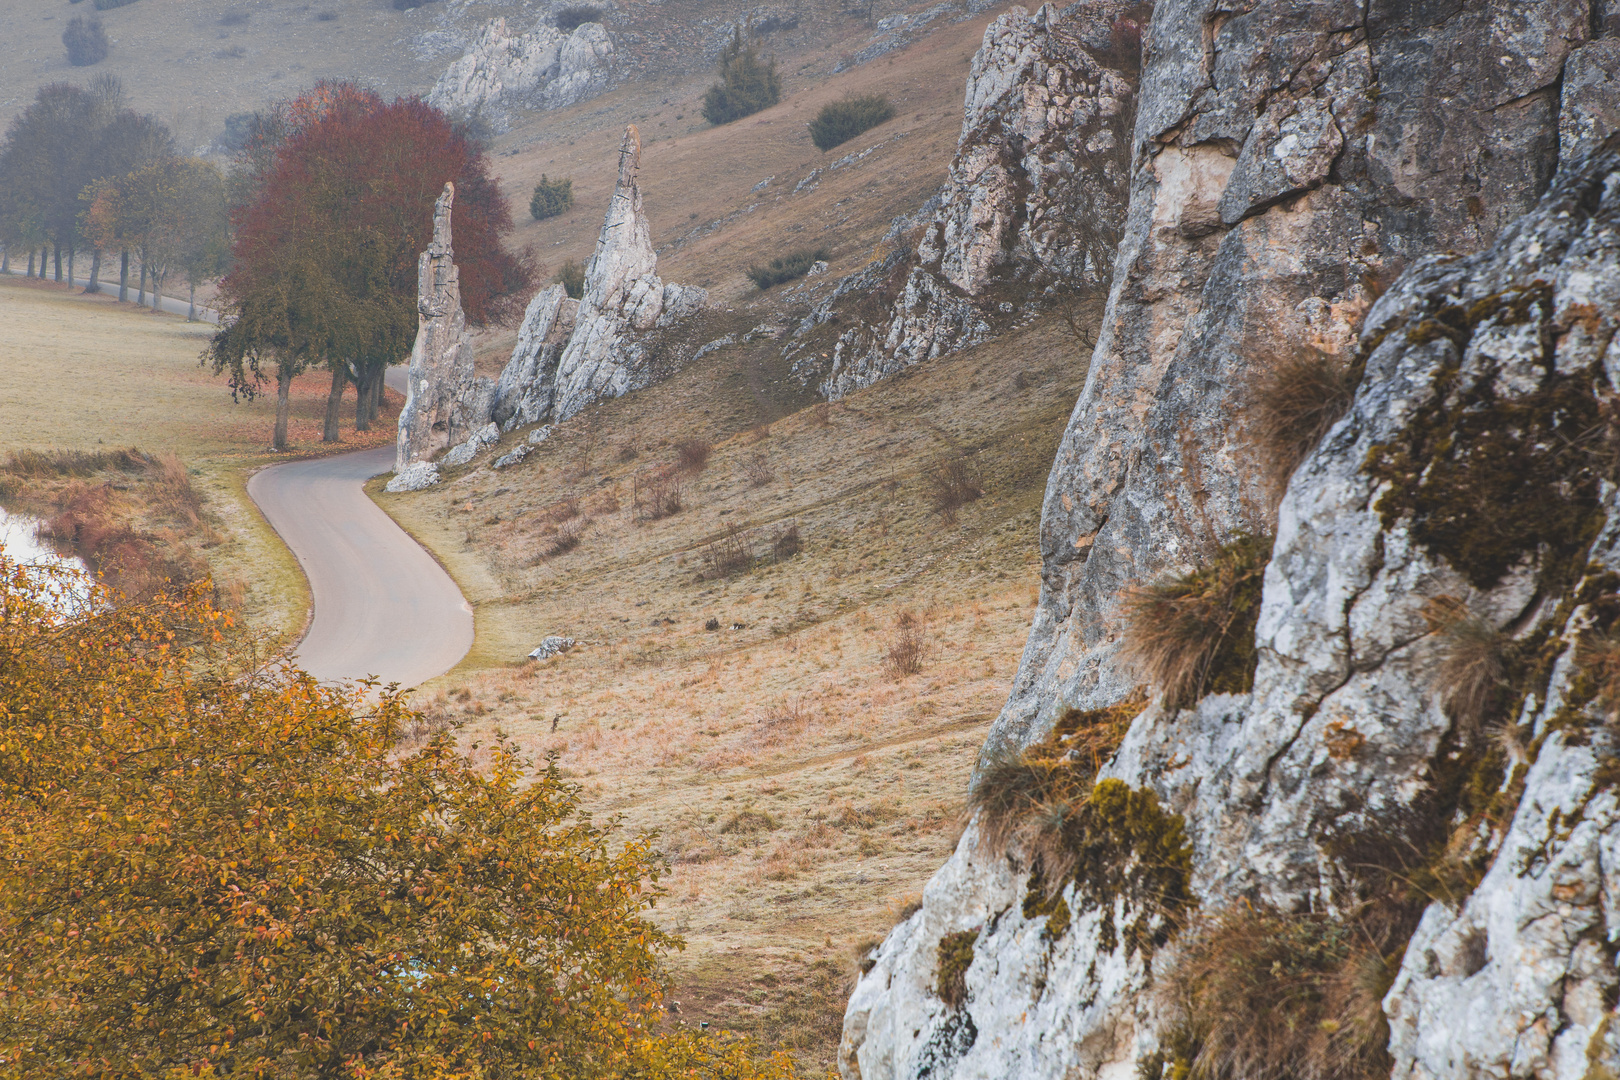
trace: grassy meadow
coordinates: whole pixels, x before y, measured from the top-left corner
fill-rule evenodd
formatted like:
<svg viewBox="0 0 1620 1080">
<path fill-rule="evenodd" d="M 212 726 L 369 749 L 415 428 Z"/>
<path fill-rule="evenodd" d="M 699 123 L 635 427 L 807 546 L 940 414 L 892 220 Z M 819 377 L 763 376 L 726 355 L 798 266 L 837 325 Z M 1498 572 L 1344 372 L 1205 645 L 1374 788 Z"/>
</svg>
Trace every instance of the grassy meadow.
<svg viewBox="0 0 1620 1080">
<path fill-rule="evenodd" d="M 0 276 L 0 322 L 8 332 L 0 339 L 0 457 L 19 451 L 97 451 L 134 447 L 153 455 L 173 454 L 184 464 L 202 501 L 200 548 L 217 581 L 238 597 L 247 616 L 264 630 L 284 636 L 299 632 L 308 614 L 307 586 L 296 562 L 246 497 L 246 480 L 255 469 L 285 458 L 268 451 L 274 416 L 274 394 L 234 403 L 224 381 L 198 362 L 214 327 L 51 283 Z M 323 452 L 319 439 L 329 376 L 318 372 L 295 380 L 291 432 L 294 454 Z M 340 451 L 391 442 L 399 400 L 392 395 L 388 412 L 373 432 L 356 435 L 347 416 Z"/>
</svg>

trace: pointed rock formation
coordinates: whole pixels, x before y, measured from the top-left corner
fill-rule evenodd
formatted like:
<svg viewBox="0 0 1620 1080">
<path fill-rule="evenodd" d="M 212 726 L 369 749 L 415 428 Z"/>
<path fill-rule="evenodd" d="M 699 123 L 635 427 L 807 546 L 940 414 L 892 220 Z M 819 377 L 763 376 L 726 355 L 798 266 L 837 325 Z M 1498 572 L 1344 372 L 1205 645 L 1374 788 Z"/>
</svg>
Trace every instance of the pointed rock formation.
<svg viewBox="0 0 1620 1080">
<path fill-rule="evenodd" d="M 499 382 L 493 410 L 509 429 L 523 423 L 565 420 L 599 398 L 615 397 L 651 384 L 659 375 L 650 359 L 649 335 L 699 311 L 709 296 L 704 288 L 663 283 L 656 274 L 657 261 L 637 182 L 640 148 L 639 131 L 628 125 L 621 148 L 617 183 L 590 263 L 567 344 L 552 363 L 544 344 L 566 315 L 565 303 L 545 290 L 531 302 L 521 339 Z"/>
<path fill-rule="evenodd" d="M 448 182 L 435 204 L 433 238 L 419 259 L 419 330 L 410 358 L 407 401 L 399 417 L 395 469 L 397 473 L 414 463 L 428 460 L 442 448 L 458 443 L 487 420 L 490 396 L 486 379 L 482 388 L 473 376 L 473 352 L 460 302 L 458 270 L 453 260 L 451 225 L 454 185 Z"/>
<path fill-rule="evenodd" d="M 562 285 L 554 283 L 538 292 L 528 305 L 512 355 L 497 384 L 493 419 L 505 430 L 541 422 L 550 410 L 558 361 L 573 329 L 579 302 L 568 297 Z"/>
</svg>

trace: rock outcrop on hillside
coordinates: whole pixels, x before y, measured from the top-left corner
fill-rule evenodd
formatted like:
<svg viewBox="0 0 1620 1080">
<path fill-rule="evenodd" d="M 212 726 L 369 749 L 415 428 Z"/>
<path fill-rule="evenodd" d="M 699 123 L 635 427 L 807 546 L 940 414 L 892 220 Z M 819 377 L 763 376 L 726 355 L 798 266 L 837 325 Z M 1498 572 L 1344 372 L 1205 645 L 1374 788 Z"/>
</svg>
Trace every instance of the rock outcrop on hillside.
<svg viewBox="0 0 1620 1080">
<path fill-rule="evenodd" d="M 1613 395 L 1620 364 L 1620 144 L 1613 140 L 1612 37 L 1586 43 L 1601 18 L 1583 1 L 1428 6 L 1260 0 L 1235 13 L 1208 0 L 1159 0 L 1147 37 L 1131 147 L 1130 199 L 1099 342 L 1049 480 L 1041 527 L 1043 590 L 1014 687 L 981 755 L 980 777 L 1052 733 L 1147 692 L 1148 700 L 1101 771 L 1186 835 L 1188 906 L 1172 913 L 1078 874 L 1047 900 L 1025 852 L 984 843 L 975 824 L 924 892 L 924 904 L 877 949 L 849 1004 L 839 1067 L 847 1078 L 1049 1077 L 1177 1074 L 1208 1033 L 1161 990 L 1180 954 L 1237 902 L 1286 917 L 1346 919 L 1376 901 L 1363 848 L 1389 860 L 1383 893 L 1434 901 L 1382 924 L 1399 963 L 1382 1004 L 1394 1077 L 1613 1075 L 1620 1065 L 1613 1012 L 1620 919 L 1620 825 L 1610 698 L 1591 658 L 1620 622 L 1620 511 L 1613 478 Z M 1170 706 L 1121 653 L 1122 590 L 1199 567 L 1245 536 L 1274 536 L 1258 608 L 1252 688 Z M 1256 443 L 1249 404 L 1266 378 L 1302 350 L 1362 373 L 1348 411 L 1281 486 Z M 1454 696 L 1461 627 L 1491 649 L 1502 669 L 1481 693 L 1503 711 L 1489 740 Z M 960 965 L 961 1004 L 942 998 L 942 955 Z M 1145 865 L 1117 836 L 1114 872 L 1128 879 Z M 1405 888 L 1419 868 L 1441 879 L 1426 895 Z M 1335 1020 L 1322 1039 L 1352 1038 Z"/>
<path fill-rule="evenodd" d="M 911 365 L 975 343 L 1037 307 L 1099 290 L 1107 282 L 1126 209 L 1138 43 L 1145 5 L 1109 0 L 1085 0 L 1062 11 L 1048 3 L 1032 14 L 1016 6 L 989 24 L 968 76 L 962 133 L 944 188 L 920 221 L 903 222 L 887 259 L 863 269 L 806 319 L 798 337 L 833 318 L 856 323 L 833 343 L 829 365 L 804 364 L 800 376 L 819 378 L 821 392 L 834 399 Z"/>
<path fill-rule="evenodd" d="M 572 328 L 562 349 L 552 352 L 544 343 L 555 336 L 550 327 L 566 324 L 565 302 L 543 293 L 531 303 L 519 343 L 501 378 L 493 411 L 510 428 L 522 423 L 566 420 L 597 399 L 619 396 L 650 384 L 661 374 L 657 362 L 659 334 L 699 311 L 707 301 L 706 289 L 663 282 L 657 275 L 657 260 L 637 181 L 641 145 L 637 128 L 629 125 L 622 141 L 617 181 L 592 258 L 586 268 L 583 295 L 572 314 Z"/>
<path fill-rule="evenodd" d="M 547 17 L 527 33 L 512 33 L 505 17 L 494 18 L 481 29 L 465 53 L 440 76 L 427 98 L 431 105 L 457 116 L 480 115 L 500 132 L 510 124 L 510 110 L 556 108 L 588 99 L 610 87 L 613 76 L 614 47 L 611 36 L 600 22 L 587 22 L 563 33 Z"/>
<path fill-rule="evenodd" d="M 433 235 L 428 248 L 419 256 L 419 329 L 409 361 L 407 400 L 399 416 L 395 468 L 396 474 L 419 462 L 427 462 L 443 448 L 457 444 L 488 421 L 492 386 L 474 377 L 473 350 L 460 301 L 459 272 L 455 264 L 451 230 L 451 213 L 454 196 L 454 183 L 447 182 L 434 207 Z M 418 483 L 424 474 L 419 469 L 413 476 Z"/>
</svg>

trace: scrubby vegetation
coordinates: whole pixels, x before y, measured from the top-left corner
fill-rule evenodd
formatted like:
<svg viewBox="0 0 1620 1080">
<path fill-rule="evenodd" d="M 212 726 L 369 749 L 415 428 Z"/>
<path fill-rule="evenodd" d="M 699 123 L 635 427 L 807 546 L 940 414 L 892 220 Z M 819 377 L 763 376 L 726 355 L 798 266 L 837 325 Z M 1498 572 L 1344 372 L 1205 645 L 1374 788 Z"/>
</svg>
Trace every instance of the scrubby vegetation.
<svg viewBox="0 0 1620 1080">
<path fill-rule="evenodd" d="M 718 71 L 721 80 L 706 92 L 701 114 L 710 124 L 720 125 L 745 117 L 777 103 L 781 96 L 781 81 L 774 58 L 759 56 L 751 35 L 745 36 L 744 31 L 740 28 L 734 30 L 733 40 L 722 50 Z"/>
<path fill-rule="evenodd" d="M 574 204 L 574 197 L 571 178 L 560 178 L 552 181 L 543 173 L 533 192 L 530 203 L 530 211 L 534 220 L 543 220 L 561 215 L 571 209 Z"/>
<path fill-rule="evenodd" d="M 69 21 L 62 38 L 70 64 L 74 66 L 91 66 L 106 58 L 109 50 L 109 41 L 99 18 L 76 16 Z"/>
<path fill-rule="evenodd" d="M 817 148 L 825 152 L 893 118 L 894 108 L 886 95 L 867 94 L 850 97 L 825 105 L 808 125 L 812 141 Z"/>
<path fill-rule="evenodd" d="M 896 618 L 894 629 L 884 654 L 884 667 L 887 674 L 896 681 L 921 673 L 928 658 L 928 646 L 923 627 L 914 613 L 903 610 Z"/>
<path fill-rule="evenodd" d="M 1185 708 L 1209 693 L 1245 693 L 1251 688 L 1257 659 L 1254 642 L 1264 574 L 1271 552 L 1271 538 L 1241 536 L 1218 549 L 1202 567 L 1183 574 L 1174 574 L 1128 590 L 1124 598 L 1125 626 L 1121 651 L 1162 694 L 1168 708 Z"/>
<path fill-rule="evenodd" d="M 1429 602 L 1423 613 L 1431 631 L 1440 633 L 1442 646 L 1441 661 L 1436 674 L 1444 708 L 1465 741 L 1477 740 L 1486 723 L 1497 716 L 1503 704 L 1509 638 L 1488 621 L 1472 613 L 1459 598 L 1441 597 Z"/>
<path fill-rule="evenodd" d="M 680 441 L 675 445 L 680 467 L 687 472 L 694 474 L 701 472 L 706 466 L 713 449 L 713 444 L 709 440 L 699 437 L 690 437 Z"/>
<path fill-rule="evenodd" d="M 1280 488 L 1350 406 L 1364 366 L 1315 348 L 1297 348 L 1265 369 L 1254 387 L 1249 420 L 1269 470 Z"/>
<path fill-rule="evenodd" d="M 762 291 L 783 283 L 803 277 L 816 263 L 827 259 L 827 251 L 818 248 L 797 250 L 787 255 L 773 258 L 767 264 L 751 264 L 745 272 L 747 277 Z"/>
<path fill-rule="evenodd" d="M 931 503 L 948 524 L 954 522 L 957 510 L 983 496 L 983 484 L 976 462 L 965 453 L 952 453 L 938 457 L 927 467 L 925 478 Z"/>
<path fill-rule="evenodd" d="M 80 559 L 95 577 L 127 601 L 138 602 L 207 577 L 207 567 L 199 549 L 219 543 L 219 536 L 204 516 L 201 497 L 192 484 L 189 469 L 173 454 L 151 455 L 132 449 L 109 451 L 17 451 L 0 466 L 0 505 L 41 519 L 40 537 L 61 554 Z"/>
<path fill-rule="evenodd" d="M 1390 938 L 1359 915 L 1291 914 L 1240 902 L 1210 921 L 1198 924 L 1184 935 L 1164 995 L 1179 1018 L 1160 1052 L 1142 1062 L 1143 1080 L 1367 1080 L 1388 1076 L 1392 1064 L 1385 1051 L 1389 1030 L 1380 1003 L 1393 980 L 1400 955 L 1384 956 Z"/>
<path fill-rule="evenodd" d="M 554 25 L 565 33 L 570 33 L 582 24 L 593 22 L 600 22 L 604 14 L 601 8 L 591 5 L 570 5 L 558 10 L 553 19 Z"/>
</svg>

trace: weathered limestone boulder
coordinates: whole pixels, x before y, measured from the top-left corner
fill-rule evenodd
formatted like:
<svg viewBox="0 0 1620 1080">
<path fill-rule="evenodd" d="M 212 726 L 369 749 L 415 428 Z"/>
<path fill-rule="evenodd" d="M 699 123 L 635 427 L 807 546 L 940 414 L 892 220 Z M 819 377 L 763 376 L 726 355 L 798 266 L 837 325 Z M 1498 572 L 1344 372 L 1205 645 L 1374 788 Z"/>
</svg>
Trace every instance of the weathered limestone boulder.
<svg viewBox="0 0 1620 1080">
<path fill-rule="evenodd" d="M 528 305 L 513 352 L 497 383 L 492 417 L 505 430 L 536 423 L 548 415 L 554 395 L 557 364 L 574 327 L 579 301 L 568 298 L 561 284 L 553 284 L 539 291 Z"/>
<path fill-rule="evenodd" d="M 506 130 L 512 109 L 563 107 L 599 94 L 612 83 L 614 47 L 606 28 L 599 22 L 585 22 L 566 34 L 545 18 L 525 35 L 511 32 L 505 17 L 497 17 L 485 25 L 464 55 L 441 75 L 427 98 L 432 105 L 454 115 L 482 115 L 498 130 Z"/>
<path fill-rule="evenodd" d="M 406 403 L 399 417 L 395 469 L 398 473 L 414 462 L 428 460 L 445 447 L 460 443 L 471 431 L 487 423 L 494 390 L 489 380 L 474 378 L 473 350 L 460 301 L 458 270 L 454 262 L 451 232 L 451 214 L 454 195 L 454 185 L 448 182 L 435 204 L 433 238 L 419 259 L 419 329 L 409 362 Z"/>
<path fill-rule="evenodd" d="M 397 472 L 386 484 L 386 490 L 391 493 L 404 493 L 422 490 L 440 482 L 440 478 L 436 464 L 425 461 L 418 461 Z"/>
<path fill-rule="evenodd" d="M 962 133 L 944 187 L 921 220 L 904 221 L 888 240 L 894 255 L 887 262 L 868 267 L 806 320 L 799 337 L 839 312 L 843 321 L 858 324 L 835 341 L 830 364 L 817 370 L 822 393 L 834 399 L 904 368 L 983 340 L 1035 306 L 1098 290 L 1107 283 L 1127 204 L 1139 6 L 1112 0 L 1087 0 L 1060 12 L 1049 3 L 1033 13 L 1016 6 L 988 25 L 968 78 Z"/>
<path fill-rule="evenodd" d="M 1261 0 L 1236 13 L 1212 0 L 1159 0 L 1147 36 L 1133 140 L 1129 207 L 1092 369 L 1055 460 L 1042 516 L 1043 593 L 1013 690 L 984 748 L 987 756 L 1037 742 L 1067 710 L 1113 706 L 1138 692 L 1142 678 L 1121 659 L 1119 593 L 1130 584 L 1199 565 L 1210 550 L 1243 534 L 1275 535 L 1255 637 L 1259 660 L 1252 693 L 1210 695 L 1191 708 L 1146 707 L 1101 775 L 1149 792 L 1183 819 L 1192 850 L 1191 889 L 1206 913 L 1240 898 L 1289 910 L 1337 910 L 1350 870 L 1335 862 L 1333 838 L 1374 832 L 1412 810 L 1459 734 L 1436 681 L 1446 646 L 1424 616 L 1429 602 L 1458 602 L 1489 627 L 1559 658 L 1524 703 L 1521 771 L 1507 758 L 1500 784 L 1519 799 L 1506 824 L 1483 818 L 1469 850 L 1491 867 L 1465 901 L 1431 906 L 1415 933 L 1385 1007 L 1397 1077 L 1612 1075 L 1618 1069 L 1613 942 L 1620 937 L 1620 812 L 1600 764 L 1615 752 L 1589 691 L 1577 692 L 1574 640 L 1599 614 L 1575 599 L 1608 590 L 1600 574 L 1620 565 L 1620 506 L 1610 485 L 1593 510 L 1605 524 L 1590 552 L 1565 565 L 1535 544 L 1490 581 L 1436 551 L 1407 514 L 1387 521 L 1378 505 L 1392 485 L 1368 471 L 1375 446 L 1405 446 L 1446 393 L 1531 407 L 1552 386 L 1581 386 L 1593 410 L 1620 378 L 1620 153 L 1614 143 L 1588 157 L 1614 106 L 1585 64 L 1603 70 L 1586 2 L 1430 6 Z M 873 955 L 847 1010 L 840 1071 L 863 1079 L 1136 1075 L 1171 1023 L 1153 983 L 1175 963 L 1174 942 L 1150 958 L 1102 932 L 1103 912 L 1066 888 L 1072 919 L 1054 940 L 1042 915 L 1024 915 L 1029 863 L 981 847 L 971 827 L 912 915 Z M 1300 346 L 1366 364 L 1351 410 L 1277 492 L 1243 424 L 1252 386 Z M 934 990 L 941 937 L 961 930 L 976 934 L 964 1005 L 949 1008 Z M 1536 442 L 1512 455 L 1528 471 L 1546 447 Z"/>
<path fill-rule="evenodd" d="M 639 131 L 628 125 L 621 147 L 617 182 L 585 278 L 583 295 L 575 315 L 574 328 L 553 372 L 545 368 L 522 394 L 535 403 L 535 419 L 565 420 L 599 398 L 619 396 L 649 384 L 658 377 L 649 348 L 652 332 L 669 327 L 700 310 L 708 300 L 706 289 L 661 282 L 656 273 L 657 261 L 637 181 L 640 150 Z"/>
</svg>

